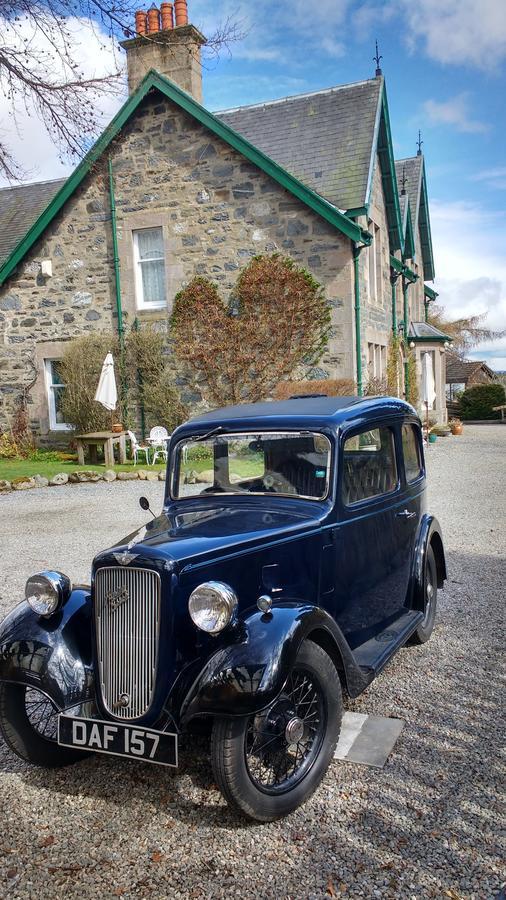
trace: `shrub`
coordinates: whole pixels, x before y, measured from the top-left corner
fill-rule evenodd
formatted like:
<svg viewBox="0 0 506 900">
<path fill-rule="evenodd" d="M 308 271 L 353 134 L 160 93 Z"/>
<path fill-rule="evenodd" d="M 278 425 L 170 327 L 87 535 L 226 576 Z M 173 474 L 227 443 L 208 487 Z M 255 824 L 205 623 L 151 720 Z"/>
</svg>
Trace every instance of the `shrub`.
<svg viewBox="0 0 506 900">
<path fill-rule="evenodd" d="M 461 419 L 468 420 L 495 419 L 500 418 L 500 412 L 493 412 L 493 407 L 506 404 L 506 396 L 504 387 L 499 383 L 490 383 L 486 384 L 479 384 L 472 386 L 463 392 L 459 400 Z"/>
<path fill-rule="evenodd" d="M 150 328 L 133 330 L 127 335 L 124 352 L 120 352 L 118 337 L 111 333 L 84 336 L 70 342 L 60 363 L 60 374 L 65 387 L 62 400 L 62 408 L 65 421 L 73 425 L 76 430 L 83 433 L 110 429 L 113 419 L 129 427 L 140 405 L 144 407 L 146 425 L 148 429 L 156 425 L 163 425 L 170 431 L 186 417 L 186 411 L 174 386 L 174 380 L 169 364 L 167 336 Z M 108 351 L 114 355 L 116 383 L 118 392 L 118 407 L 112 414 L 94 399 L 104 359 Z"/>
<path fill-rule="evenodd" d="M 127 364 L 130 375 L 129 398 L 139 406 L 143 405 L 147 429 L 156 426 L 165 426 L 170 432 L 187 417 L 187 412 L 174 385 L 174 377 L 170 367 L 166 335 L 149 328 L 132 331 L 127 337 L 126 352 Z"/>
<path fill-rule="evenodd" d="M 345 396 L 356 395 L 356 386 L 353 379 L 328 379 L 296 381 L 283 381 L 278 384 L 274 391 L 274 398 L 278 400 L 283 400 L 295 395 L 324 394 L 330 396 Z"/>
<path fill-rule="evenodd" d="M 363 392 L 365 396 L 383 396 L 388 395 L 387 378 L 374 377 L 369 377 Z"/>
<path fill-rule="evenodd" d="M 11 433 L 5 432 L 0 435 L 0 459 L 12 459 L 18 457 L 19 454 L 18 447 Z"/>
<path fill-rule="evenodd" d="M 121 379 L 121 372 L 118 365 L 119 357 L 118 338 L 112 334 L 103 333 L 79 337 L 68 344 L 59 365 L 60 376 L 65 387 L 62 399 L 62 410 L 64 421 L 69 423 L 80 433 L 107 430 L 111 427 L 111 414 L 99 403 L 94 400 L 102 366 L 107 353 L 112 351 L 115 362 L 116 383 L 119 390 Z"/>
<path fill-rule="evenodd" d="M 188 370 L 195 385 L 208 402 L 220 405 L 245 401 L 252 402 L 270 395 L 278 382 L 292 374 L 298 367 L 314 365 L 326 348 L 330 326 L 330 309 L 322 288 L 306 270 L 296 265 L 291 259 L 274 255 L 254 257 L 238 277 L 233 300 L 228 306 L 223 302 L 215 285 L 203 278 L 194 278 L 187 287 L 176 295 L 171 325 L 175 351 L 180 361 Z"/>
</svg>

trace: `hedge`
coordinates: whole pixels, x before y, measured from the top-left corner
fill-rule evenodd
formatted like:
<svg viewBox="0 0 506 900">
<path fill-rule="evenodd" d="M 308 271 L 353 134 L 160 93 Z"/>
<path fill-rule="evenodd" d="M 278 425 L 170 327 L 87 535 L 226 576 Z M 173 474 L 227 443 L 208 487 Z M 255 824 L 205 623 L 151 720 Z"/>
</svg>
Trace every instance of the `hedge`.
<svg viewBox="0 0 506 900">
<path fill-rule="evenodd" d="M 506 404 L 506 395 L 504 387 L 499 383 L 489 383 L 487 384 L 479 384 L 472 386 L 463 392 L 459 400 L 460 406 L 460 414 L 463 420 L 467 420 L 500 419 L 500 412 L 493 412 L 493 407 Z"/>
</svg>

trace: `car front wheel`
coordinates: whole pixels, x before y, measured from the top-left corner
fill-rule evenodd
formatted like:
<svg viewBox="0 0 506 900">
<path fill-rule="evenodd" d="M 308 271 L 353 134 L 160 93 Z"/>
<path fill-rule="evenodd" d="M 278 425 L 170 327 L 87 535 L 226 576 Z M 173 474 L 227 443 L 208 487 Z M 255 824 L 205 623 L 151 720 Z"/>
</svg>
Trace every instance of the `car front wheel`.
<svg viewBox="0 0 506 900">
<path fill-rule="evenodd" d="M 342 692 L 338 673 L 332 661 L 322 648 L 307 639 L 301 646 L 293 668 L 280 695 L 268 709 L 247 718 L 216 718 L 213 728 L 211 754 L 215 778 L 226 800 L 251 819 L 268 822 L 287 815 L 308 799 L 320 784 L 332 759 L 340 731 L 342 714 Z"/>
<path fill-rule="evenodd" d="M 8 683 L 0 683 L 0 729 L 7 746 L 21 758 L 33 764 L 45 767 L 56 767 L 68 765 L 84 758 L 88 753 L 61 746 L 57 744 L 57 726 L 58 710 L 48 696 L 33 688 L 23 685 Z"/>
</svg>

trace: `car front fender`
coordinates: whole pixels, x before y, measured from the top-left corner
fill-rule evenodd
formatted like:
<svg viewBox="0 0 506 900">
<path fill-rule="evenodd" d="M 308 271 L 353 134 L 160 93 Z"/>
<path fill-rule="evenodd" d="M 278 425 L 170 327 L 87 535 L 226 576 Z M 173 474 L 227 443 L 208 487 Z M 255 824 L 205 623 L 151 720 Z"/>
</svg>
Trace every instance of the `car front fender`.
<svg viewBox="0 0 506 900">
<path fill-rule="evenodd" d="M 0 681 L 24 684 L 38 689 L 51 698 L 59 709 L 64 709 L 93 697 L 93 687 L 94 679 L 92 657 L 91 598 L 89 588 L 75 588 L 62 608 L 49 618 L 38 616 L 24 600 L 10 612 L 0 625 Z"/>
<path fill-rule="evenodd" d="M 196 716 L 209 715 L 248 716 L 268 707 L 281 692 L 295 661 L 300 645 L 306 637 L 320 644 L 329 654 L 340 672 L 351 695 L 356 696 L 365 687 L 369 680 L 355 662 L 348 644 L 332 618 L 323 609 L 310 605 L 286 603 L 274 606 L 271 613 L 253 612 L 237 626 L 234 640 L 214 653 L 197 675 L 182 702 L 179 717 L 183 726 Z"/>
</svg>

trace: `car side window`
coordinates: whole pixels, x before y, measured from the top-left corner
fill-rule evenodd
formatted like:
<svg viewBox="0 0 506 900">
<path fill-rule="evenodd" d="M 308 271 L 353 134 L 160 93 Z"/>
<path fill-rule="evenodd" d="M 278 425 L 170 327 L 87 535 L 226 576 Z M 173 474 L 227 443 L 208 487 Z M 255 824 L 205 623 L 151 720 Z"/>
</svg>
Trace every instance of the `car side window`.
<svg viewBox="0 0 506 900">
<path fill-rule="evenodd" d="M 419 443 L 415 426 L 411 424 L 404 424 L 402 427 L 402 443 L 406 481 L 410 483 L 418 479 L 422 473 L 422 464 Z"/>
<path fill-rule="evenodd" d="M 348 505 L 395 491 L 397 484 L 397 472 L 393 431 L 387 427 L 382 427 L 357 433 L 344 442 L 343 457 L 342 495 L 344 504 Z"/>
</svg>

